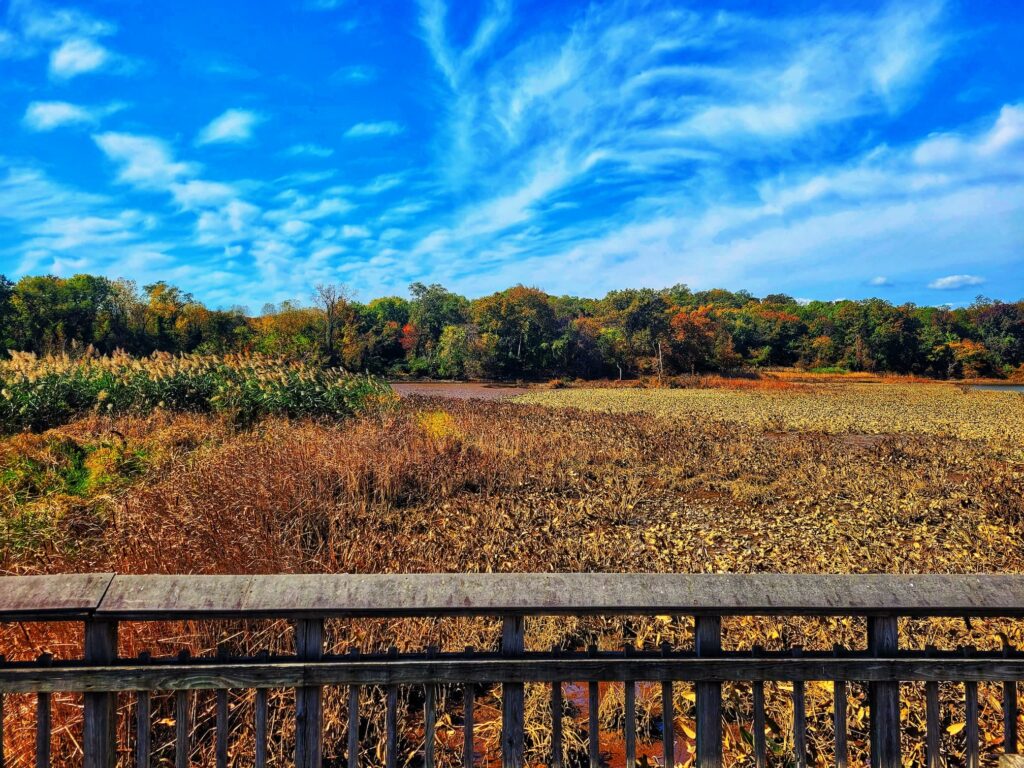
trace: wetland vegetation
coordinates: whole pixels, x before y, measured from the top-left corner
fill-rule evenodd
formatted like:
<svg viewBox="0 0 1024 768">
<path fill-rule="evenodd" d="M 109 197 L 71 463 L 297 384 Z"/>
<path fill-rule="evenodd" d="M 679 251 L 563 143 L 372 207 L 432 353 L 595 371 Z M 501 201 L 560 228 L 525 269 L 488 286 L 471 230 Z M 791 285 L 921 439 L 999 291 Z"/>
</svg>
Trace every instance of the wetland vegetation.
<svg viewBox="0 0 1024 768">
<path fill-rule="evenodd" d="M 702 377 L 677 381 L 678 388 L 626 386 L 533 388 L 492 401 L 408 394 L 399 400 L 375 384 L 358 406 L 327 413 L 267 409 L 241 421 L 233 411 L 157 402 L 154 407 L 105 408 L 100 398 L 47 428 L 11 433 L 0 442 L 0 556 L 6 573 L 85 571 L 189 573 L 452 571 L 1024 572 L 1024 410 L 1021 396 L 904 379 L 794 374 L 733 379 Z M 332 622 L 327 631 L 331 648 L 421 648 L 426 638 L 445 648 L 493 646 L 499 627 L 487 621 Z M 526 633 L 534 647 L 690 645 L 692 628 L 686 619 L 661 617 L 649 620 L 536 620 Z M 224 642 L 237 651 L 286 649 L 291 641 L 286 625 L 254 622 L 229 629 L 194 623 L 126 629 L 121 653 L 209 653 Z M 857 622 L 743 619 L 724 622 L 726 647 L 861 644 L 865 628 Z M 907 646 L 1024 644 L 1020 629 L 1007 621 L 905 622 Z M 20 658 L 76 656 L 82 639 L 59 625 L 7 626 L 2 629 L 4 645 Z M 748 688 L 726 686 L 726 748 L 731 760 L 750 763 Z M 825 686 L 808 686 L 811 755 L 819 766 L 830 763 L 831 695 Z M 55 698 L 55 762 L 74 763 L 80 741 L 80 707 L 74 695 Z M 31 756 L 33 701 L 13 695 L 8 700 L 8 754 Z M 545 689 L 528 689 L 529 747 L 533 762 L 541 762 L 551 736 Z M 769 689 L 770 744 L 780 765 L 790 749 L 788 696 L 782 685 Z M 692 760 L 693 690 L 681 684 L 677 692 L 677 755 L 683 765 Z M 640 690 L 641 754 L 656 755 L 661 700 L 653 691 Z M 621 686 L 604 686 L 600 707 L 607 734 L 602 746 L 614 764 L 622 703 Z M 439 760 L 450 765 L 462 759 L 456 692 L 440 725 Z M 488 761 L 497 754 L 497 698 L 480 694 L 479 749 Z M 327 756 L 343 754 L 344 694 L 332 690 L 327 705 Z M 905 686 L 908 759 L 920 759 L 921 689 Z M 251 735 L 250 701 L 240 693 L 231 738 L 238 765 L 246 764 Z M 997 691 L 982 685 L 984 747 L 994 755 L 1001 739 Z M 943 708 L 946 748 L 954 760 L 963 752 L 962 718 L 951 688 Z M 854 686 L 850 722 L 854 760 L 865 757 L 865 692 Z M 213 698 L 196 703 L 196 762 L 209 759 Z M 406 692 L 402 735 L 411 755 L 422 737 L 420 700 Z M 149 381 L 176 380 L 178 368 L 219 371 L 219 364 L 155 359 Z M 280 762 L 289 755 L 289 700 L 281 692 L 274 749 Z M 585 705 L 580 719 L 569 718 L 566 739 L 572 761 L 585 756 Z M 156 744 L 171 749 L 172 702 L 159 699 Z M 363 704 L 370 715 L 383 705 L 370 695 Z M 46 371 L 71 363 L 34 361 Z M 259 374 L 272 383 L 288 369 Z"/>
</svg>

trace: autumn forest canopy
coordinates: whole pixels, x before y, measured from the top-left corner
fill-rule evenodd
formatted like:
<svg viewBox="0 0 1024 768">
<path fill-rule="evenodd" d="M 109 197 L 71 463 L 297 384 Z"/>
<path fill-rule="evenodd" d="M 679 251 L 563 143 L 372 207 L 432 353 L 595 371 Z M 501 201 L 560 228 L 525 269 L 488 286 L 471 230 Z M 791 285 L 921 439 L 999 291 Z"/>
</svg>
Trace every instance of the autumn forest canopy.
<svg viewBox="0 0 1024 768">
<path fill-rule="evenodd" d="M 209 309 L 178 287 L 162 282 L 147 285 L 84 274 L 71 277 L 27 276 L 14 283 L 0 276 L 0 341 L 3 349 L 41 354 L 124 351 L 133 354 L 254 352 L 377 374 L 462 378 L 535 379 L 560 376 L 593 378 L 735 370 L 773 366 L 921 374 L 935 377 L 1014 376 L 1024 371 L 1024 301 L 1009 303 L 980 298 L 966 308 L 890 304 L 882 299 L 800 302 L 783 293 L 756 297 L 745 291 L 692 291 L 683 284 L 660 290 L 634 289 L 611 291 L 602 298 L 554 296 L 520 285 L 473 301 L 437 285 L 411 284 L 409 298 L 392 296 L 360 302 L 340 285 L 317 285 L 308 300 L 266 305 L 256 317 L 242 309 Z"/>
</svg>

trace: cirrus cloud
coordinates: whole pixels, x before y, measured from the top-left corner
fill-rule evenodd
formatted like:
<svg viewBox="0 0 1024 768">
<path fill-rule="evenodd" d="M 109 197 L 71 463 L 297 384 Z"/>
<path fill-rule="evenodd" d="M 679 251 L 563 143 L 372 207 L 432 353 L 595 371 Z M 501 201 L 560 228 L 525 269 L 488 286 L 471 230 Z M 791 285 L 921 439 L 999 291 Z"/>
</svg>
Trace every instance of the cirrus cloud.
<svg viewBox="0 0 1024 768">
<path fill-rule="evenodd" d="M 393 121 L 382 121 L 378 122 L 366 122 L 356 123 L 347 130 L 344 135 L 348 138 L 365 138 L 381 136 L 386 137 L 396 136 L 404 132 L 404 126 L 397 122 Z"/>
<path fill-rule="evenodd" d="M 196 145 L 203 145 L 221 143 L 239 143 L 249 141 L 252 137 L 254 128 L 266 118 L 258 112 L 242 109 L 228 109 L 205 126 L 200 132 L 196 140 Z"/>
</svg>

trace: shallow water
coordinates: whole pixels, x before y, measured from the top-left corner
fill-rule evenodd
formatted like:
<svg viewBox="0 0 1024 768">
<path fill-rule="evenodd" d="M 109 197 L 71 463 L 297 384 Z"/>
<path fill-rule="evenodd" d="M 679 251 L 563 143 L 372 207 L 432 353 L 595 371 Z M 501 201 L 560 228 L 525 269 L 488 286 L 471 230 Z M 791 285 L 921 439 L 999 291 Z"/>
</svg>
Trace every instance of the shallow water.
<svg viewBox="0 0 1024 768">
<path fill-rule="evenodd" d="M 392 382 L 391 386 L 398 395 L 403 397 L 413 395 L 454 398 L 459 399 L 476 399 L 495 400 L 507 398 L 527 392 L 528 388 L 507 385 L 478 382 Z"/>
<path fill-rule="evenodd" d="M 1024 385 L 1018 384 L 978 384 L 976 385 L 969 385 L 968 389 L 975 390 L 994 391 L 1016 393 L 1024 393 Z"/>
</svg>

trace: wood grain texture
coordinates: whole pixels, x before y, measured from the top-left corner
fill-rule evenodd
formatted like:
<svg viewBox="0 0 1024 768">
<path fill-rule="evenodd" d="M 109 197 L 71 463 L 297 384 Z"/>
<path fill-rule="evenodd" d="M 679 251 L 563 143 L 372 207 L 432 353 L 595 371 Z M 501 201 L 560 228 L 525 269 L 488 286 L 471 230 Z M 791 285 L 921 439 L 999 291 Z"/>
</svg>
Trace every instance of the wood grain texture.
<svg viewBox="0 0 1024 768">
<path fill-rule="evenodd" d="M 0 692 L 0 768 L 7 768 L 6 755 L 4 743 L 5 735 L 5 731 L 4 724 L 5 720 L 4 703 L 4 695 Z"/>
<path fill-rule="evenodd" d="M 870 748 L 871 768 L 901 768 L 900 709 L 900 695 L 899 682 L 877 681 L 869 683 L 870 729 Z M 898 622 L 895 616 L 870 617 L 868 621 L 868 651 L 875 656 L 888 656 L 896 653 L 898 648 Z"/>
<path fill-rule="evenodd" d="M 385 685 L 461 684 L 470 682 L 521 683 L 582 679 L 609 681 L 642 680 L 658 681 L 673 680 L 721 682 L 848 679 L 869 682 L 947 680 L 990 682 L 1024 679 L 1024 659 L 925 659 L 921 658 L 765 659 L 743 658 L 703 659 L 686 658 L 576 659 L 563 657 L 550 659 L 395 660 L 391 661 L 249 662 L 162 664 L 141 665 L 125 664 L 99 667 L 63 666 L 44 668 L 36 666 L 0 667 L 0 691 L 11 693 L 119 691 L 242 688 L 280 688 L 337 685 Z"/>
<path fill-rule="evenodd" d="M 465 684 L 464 695 L 464 719 L 463 742 L 463 768 L 473 768 L 475 761 L 474 720 L 475 696 L 476 691 L 474 683 Z"/>
<path fill-rule="evenodd" d="M 386 741 L 385 764 L 386 768 L 398 768 L 398 685 L 389 685 L 386 690 L 386 706 L 385 721 Z"/>
<path fill-rule="evenodd" d="M 978 687 L 977 682 L 965 682 L 965 718 L 966 722 L 965 735 L 965 761 L 967 768 L 979 768 L 980 762 L 979 706 L 978 697 Z"/>
<path fill-rule="evenodd" d="M 766 720 L 764 686 L 764 681 L 756 681 L 753 685 L 753 740 L 755 763 L 755 768 L 766 768 L 767 755 L 766 740 Z"/>
<path fill-rule="evenodd" d="M 563 768 L 563 713 L 564 705 L 562 681 L 553 681 L 552 686 L 551 708 L 552 724 L 551 750 L 550 763 L 551 768 Z"/>
<path fill-rule="evenodd" d="M 926 768 L 942 768 L 943 762 L 941 756 L 941 736 L 942 728 L 939 692 L 939 685 L 937 681 L 928 681 L 925 686 L 926 702 Z"/>
<path fill-rule="evenodd" d="M 601 768 L 600 745 L 600 720 L 599 716 L 600 696 L 599 683 L 595 680 L 588 683 L 588 756 L 590 768 Z"/>
<path fill-rule="evenodd" d="M 320 686 L 307 684 L 296 688 L 296 728 L 295 761 L 296 768 L 321 768 L 323 746 L 322 739 L 322 690 Z M 321 659 L 323 654 L 323 621 L 318 619 L 301 619 L 295 622 L 295 650 L 297 658 L 304 661 L 315 662 Z"/>
<path fill-rule="evenodd" d="M 401 616 L 542 614 L 613 614 L 632 613 L 730 615 L 924 615 L 1024 616 L 1024 575 L 941 575 L 674 574 L 533 574 L 407 574 L 220 576 L 114 576 L 96 612 L 109 618 L 254 617 Z M 12 610 L 29 610 L 32 603 L 29 587 L 20 586 L 20 599 L 8 604 Z M 52 594 L 50 611 L 61 605 L 67 611 L 64 599 Z M 10 577 L 16 579 L 73 577 Z"/>
<path fill-rule="evenodd" d="M 805 682 L 796 680 L 793 684 L 793 693 L 792 697 L 794 714 L 793 723 L 793 733 L 794 767 L 799 768 L 806 768 L 808 764 L 806 739 L 807 735 Z"/>
<path fill-rule="evenodd" d="M 216 694 L 215 760 L 217 768 L 228 768 L 228 744 L 229 728 L 228 719 L 229 715 L 228 708 L 228 689 L 217 689 Z"/>
<path fill-rule="evenodd" d="M 834 748 L 835 752 L 834 765 L 838 768 L 846 768 L 848 763 L 848 731 L 847 720 L 848 686 L 845 680 L 834 681 L 833 701 Z"/>
<path fill-rule="evenodd" d="M 83 747 L 85 768 L 114 768 L 116 757 L 116 697 L 114 693 L 104 692 L 86 692 L 84 699 L 84 724 Z M 117 622 L 91 620 L 86 622 L 84 656 L 89 664 L 105 665 L 115 661 L 117 654 Z"/>
<path fill-rule="evenodd" d="M 139 691 L 136 695 L 136 726 L 135 763 L 137 768 L 149 768 L 151 757 L 151 695 L 149 691 Z"/>
<path fill-rule="evenodd" d="M 99 574 L 45 575 L 35 576 L 0 576 L 0 621 L 71 620 L 85 618 L 97 609 L 113 578 L 113 573 Z"/>
<path fill-rule="evenodd" d="M 1003 683 L 1004 736 L 1004 751 L 1008 754 L 1016 754 L 1018 750 L 1018 722 L 1019 710 L 1017 690 L 1017 681 L 1010 680 Z"/>
<path fill-rule="evenodd" d="M 175 696 L 175 768 L 189 768 L 191 752 L 191 742 L 190 738 L 191 726 L 191 693 L 183 690 L 177 692 Z"/>
<path fill-rule="evenodd" d="M 348 693 L 348 721 L 347 744 L 347 768 L 358 768 L 359 748 L 359 694 L 360 690 L 358 686 L 350 685 Z"/>
<path fill-rule="evenodd" d="M 437 712 L 436 707 L 436 696 L 437 686 L 427 683 L 424 687 L 424 755 L 423 762 L 424 768 L 435 768 L 436 721 Z"/>
<path fill-rule="evenodd" d="M 268 713 L 267 688 L 261 688 L 256 691 L 254 711 L 255 746 L 255 768 L 265 768 L 267 761 L 267 721 Z"/>
<path fill-rule="evenodd" d="M 674 752 L 674 709 L 673 684 L 671 680 L 666 680 L 661 683 L 662 705 L 662 715 L 663 731 L 662 735 L 663 753 L 663 765 L 669 768 L 674 768 L 675 763 Z"/>
<path fill-rule="evenodd" d="M 51 752 L 51 694 L 46 692 L 37 694 L 36 719 L 36 741 L 35 764 L 36 768 L 49 768 Z"/>
<path fill-rule="evenodd" d="M 722 692 L 721 683 L 717 682 L 697 681 L 695 685 L 696 747 L 696 768 L 720 768 L 722 761 Z M 721 653 L 721 618 L 716 615 L 700 615 L 695 618 L 694 637 L 697 657 L 715 657 Z"/>
<path fill-rule="evenodd" d="M 503 768 L 523 768 L 525 761 L 525 731 L 524 686 L 520 681 L 503 682 L 502 699 L 502 728 L 501 747 Z M 502 629 L 501 652 L 503 656 L 513 658 L 522 654 L 525 647 L 525 628 L 524 617 L 517 615 L 508 615 L 503 618 Z M 488 678 L 478 678 L 478 682 Z"/>
<path fill-rule="evenodd" d="M 626 768 L 636 768 L 636 737 L 637 733 L 636 712 L 636 681 L 624 681 L 624 727 L 625 761 Z"/>
</svg>

